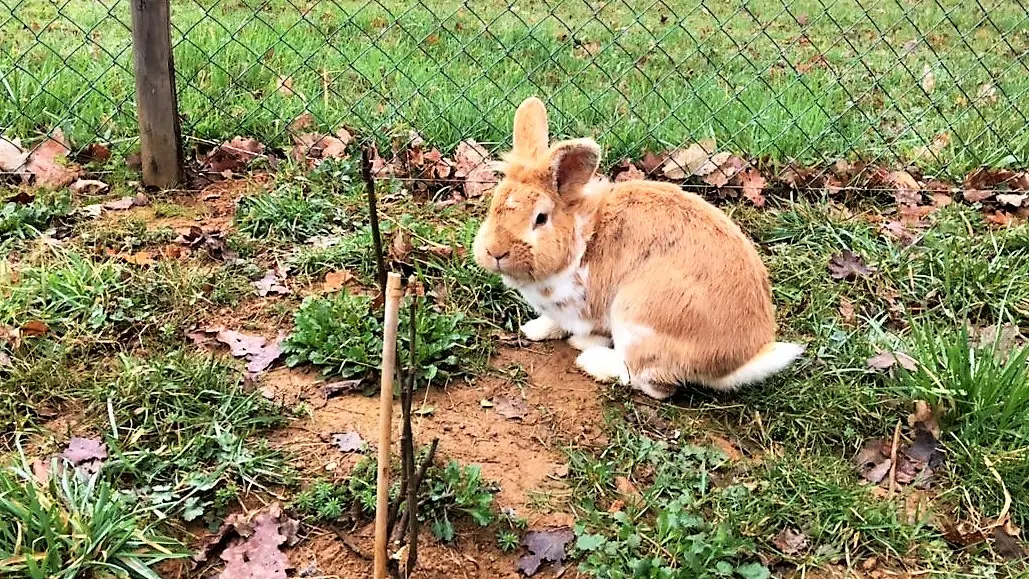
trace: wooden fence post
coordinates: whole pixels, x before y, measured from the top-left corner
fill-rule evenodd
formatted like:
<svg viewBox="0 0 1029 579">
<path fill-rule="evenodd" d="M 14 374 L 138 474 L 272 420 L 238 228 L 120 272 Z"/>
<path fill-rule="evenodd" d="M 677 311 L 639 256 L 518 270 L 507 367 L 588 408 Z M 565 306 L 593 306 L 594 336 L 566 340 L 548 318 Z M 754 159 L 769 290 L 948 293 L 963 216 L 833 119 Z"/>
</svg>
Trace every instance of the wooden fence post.
<svg viewBox="0 0 1029 579">
<path fill-rule="evenodd" d="M 174 188 L 181 182 L 183 159 L 171 41 L 170 0 L 131 0 L 131 12 L 135 79 L 140 136 L 143 183 L 148 186 L 163 188 Z"/>
</svg>

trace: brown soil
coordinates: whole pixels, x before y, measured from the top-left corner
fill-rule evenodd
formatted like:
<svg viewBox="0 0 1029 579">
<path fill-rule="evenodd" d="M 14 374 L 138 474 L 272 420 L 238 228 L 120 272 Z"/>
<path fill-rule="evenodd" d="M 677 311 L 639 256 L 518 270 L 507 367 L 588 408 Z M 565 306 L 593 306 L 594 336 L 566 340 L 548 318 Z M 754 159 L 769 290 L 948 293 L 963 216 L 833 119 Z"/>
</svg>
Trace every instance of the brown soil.
<svg viewBox="0 0 1029 579">
<path fill-rule="evenodd" d="M 502 351 L 493 362 L 498 372 L 470 383 L 454 384 L 444 389 L 431 389 L 416 394 L 415 408 L 433 408 L 432 415 L 415 417 L 413 427 L 417 445 L 427 444 L 432 438 L 440 438 L 438 458 L 482 466 L 483 477 L 500 485 L 494 502 L 497 509 L 509 508 L 528 520 L 532 529 L 573 524 L 572 517 L 559 509 L 568 493 L 563 477 L 568 473 L 565 458 L 558 448 L 562 444 L 603 445 L 601 388 L 573 370 L 574 351 L 563 343 Z M 366 440 L 374 443 L 377 427 L 378 399 L 355 394 L 324 400 L 315 374 L 282 369 L 270 373 L 262 380 L 267 392 L 287 404 L 305 400 L 313 407 L 313 415 L 278 432 L 273 442 L 300 457 L 302 470 L 311 476 L 344 477 L 359 457 L 341 454 L 329 441 L 329 433 L 356 431 Z M 440 545 L 426 533 L 415 578 L 479 578 L 516 577 L 514 562 L 518 555 L 499 552 L 493 533 L 464 527 L 453 547 Z M 290 552 L 291 562 L 300 570 L 313 563 L 320 575 L 345 578 L 370 577 L 371 527 L 365 527 L 349 535 L 352 549 L 331 531 L 312 528 L 310 537 Z M 523 419 L 508 419 L 481 401 L 514 396 L 523 396 L 529 407 Z M 518 365 L 525 369 L 531 378 L 520 386 L 499 370 Z M 394 442 L 399 438 L 399 421 L 394 419 Z M 569 568 L 562 576 L 575 577 Z M 394 416 L 399 418 L 399 408 L 395 407 Z"/>
</svg>

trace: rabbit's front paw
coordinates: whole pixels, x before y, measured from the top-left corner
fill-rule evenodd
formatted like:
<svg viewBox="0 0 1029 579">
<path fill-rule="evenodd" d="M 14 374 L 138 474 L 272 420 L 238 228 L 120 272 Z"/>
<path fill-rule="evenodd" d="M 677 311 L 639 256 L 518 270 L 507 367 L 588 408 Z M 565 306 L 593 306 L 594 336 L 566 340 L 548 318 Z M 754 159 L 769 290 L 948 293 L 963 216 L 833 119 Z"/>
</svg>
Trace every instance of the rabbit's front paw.
<svg viewBox="0 0 1029 579">
<path fill-rule="evenodd" d="M 520 329 L 523 335 L 530 341 L 543 341 L 563 338 L 566 334 L 555 322 L 544 316 L 542 316 L 522 325 Z"/>
<path fill-rule="evenodd" d="M 583 351 L 593 347 L 610 348 L 612 345 L 612 341 L 609 337 L 593 334 L 589 335 L 573 335 L 568 339 L 568 343 L 576 350 Z"/>
<path fill-rule="evenodd" d="M 623 356 L 615 350 L 607 347 L 592 347 L 583 351 L 576 359 L 576 365 L 579 369 L 599 382 L 609 383 L 614 382 L 625 384 L 629 384 L 629 373 Z"/>
</svg>

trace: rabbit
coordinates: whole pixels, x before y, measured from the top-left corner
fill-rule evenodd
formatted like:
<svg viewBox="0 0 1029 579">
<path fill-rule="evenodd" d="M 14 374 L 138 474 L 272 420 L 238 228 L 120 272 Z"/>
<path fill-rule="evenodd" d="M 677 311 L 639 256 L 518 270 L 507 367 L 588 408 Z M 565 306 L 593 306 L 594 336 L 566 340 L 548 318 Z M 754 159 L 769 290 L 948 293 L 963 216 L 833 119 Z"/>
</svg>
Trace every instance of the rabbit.
<svg viewBox="0 0 1029 579">
<path fill-rule="evenodd" d="M 774 341 L 776 330 L 769 275 L 754 245 L 724 212 L 674 184 L 640 180 L 613 183 L 591 180 L 600 163 L 601 148 L 594 140 L 583 137 L 549 144 L 547 113 L 543 101 L 531 96 L 515 110 L 512 148 L 495 167 L 504 175 L 493 191 L 489 212 L 476 234 L 472 249 L 477 265 L 502 277 L 505 284 L 515 289 L 540 315 L 519 328 L 528 340 L 537 341 L 566 338 L 579 351 L 575 366 L 599 382 L 620 382 L 659 400 L 669 398 L 681 383 L 694 383 L 725 392 L 761 381 L 787 367 L 806 350 L 804 345 Z"/>
</svg>

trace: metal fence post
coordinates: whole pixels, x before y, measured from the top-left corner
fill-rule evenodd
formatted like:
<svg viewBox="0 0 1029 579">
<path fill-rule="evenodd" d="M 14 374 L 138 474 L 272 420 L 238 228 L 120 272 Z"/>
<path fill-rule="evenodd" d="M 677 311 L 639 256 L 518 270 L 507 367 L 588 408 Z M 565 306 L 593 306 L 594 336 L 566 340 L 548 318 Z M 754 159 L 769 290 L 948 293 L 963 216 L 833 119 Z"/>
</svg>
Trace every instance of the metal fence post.
<svg viewBox="0 0 1029 579">
<path fill-rule="evenodd" d="M 183 162 L 182 148 L 170 30 L 170 0 L 131 0 L 131 11 L 135 80 L 140 137 L 143 178 L 144 185 L 171 189 L 181 182 Z"/>
</svg>

